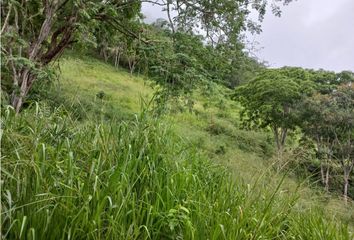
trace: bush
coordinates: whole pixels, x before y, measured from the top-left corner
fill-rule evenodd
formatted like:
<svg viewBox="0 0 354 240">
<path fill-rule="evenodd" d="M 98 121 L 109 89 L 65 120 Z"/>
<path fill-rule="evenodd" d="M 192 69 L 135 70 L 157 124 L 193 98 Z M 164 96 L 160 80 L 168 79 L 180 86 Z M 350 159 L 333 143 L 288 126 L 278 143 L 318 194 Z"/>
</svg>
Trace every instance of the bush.
<svg viewBox="0 0 354 240">
<path fill-rule="evenodd" d="M 211 123 L 213 124 L 209 124 L 209 125 L 206 129 L 206 131 L 213 135 L 227 134 L 228 132 L 227 128 L 224 126 L 220 124 L 216 123 Z"/>
<path fill-rule="evenodd" d="M 268 158 L 272 156 L 274 153 L 274 146 L 273 141 L 266 133 L 250 131 L 241 130 L 237 130 L 234 134 L 235 141 L 235 145 L 240 149 L 247 152 L 252 152 L 264 158 Z"/>
</svg>

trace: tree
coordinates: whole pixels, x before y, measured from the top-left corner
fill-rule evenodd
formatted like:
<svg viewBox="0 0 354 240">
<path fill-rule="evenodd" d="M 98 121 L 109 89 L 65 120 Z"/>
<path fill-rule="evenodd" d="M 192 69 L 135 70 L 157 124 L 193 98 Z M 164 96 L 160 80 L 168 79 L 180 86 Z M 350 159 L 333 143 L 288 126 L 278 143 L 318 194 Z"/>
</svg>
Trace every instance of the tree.
<svg viewBox="0 0 354 240">
<path fill-rule="evenodd" d="M 4 62 L 4 69 L 12 79 L 12 87 L 10 90 L 12 106 L 19 112 L 25 98 L 31 89 L 35 80 L 38 80 L 43 71 L 47 66 L 58 58 L 68 46 L 78 41 L 90 42 L 92 34 L 99 25 L 100 22 L 110 23 L 119 28 L 119 22 L 132 16 L 140 11 L 140 3 L 134 3 L 130 7 L 123 10 L 126 4 L 125 1 L 87 1 L 71 0 L 19 1 L 13 0 L 2 3 L 2 16 L 5 16 L 1 30 L 3 47 L 1 51 Z"/>
<path fill-rule="evenodd" d="M 1 38 L 3 45 L 1 51 L 3 62 L 4 76 L 8 77 L 7 81 L 12 82 L 10 92 L 12 106 L 19 112 L 26 97 L 35 82 L 49 64 L 58 59 L 66 48 L 77 41 L 95 42 L 95 33 L 99 29 L 106 29 L 108 25 L 113 28 L 128 36 L 137 38 L 138 34 L 124 24 L 139 14 L 141 3 L 146 2 L 153 3 L 175 11 L 178 15 L 173 19 L 169 18 L 173 24 L 177 24 L 177 31 L 192 31 L 198 28 L 205 30 L 210 39 L 226 39 L 231 42 L 236 40 L 241 32 L 248 28 L 255 31 L 259 31 L 259 26 L 248 19 L 250 12 L 250 7 L 258 11 L 261 20 L 264 15 L 268 1 L 264 0 L 252 2 L 241 0 L 203 1 L 195 0 L 191 1 L 111 0 L 106 1 L 94 0 L 83 1 L 79 0 L 38 0 L 24 1 L 12 0 L 3 2 L 1 7 L 2 15 Z M 279 6 L 271 5 L 276 14 L 280 13 Z M 289 0 L 282 1 L 287 4 Z"/>
<path fill-rule="evenodd" d="M 343 195 L 346 202 L 348 197 L 349 179 L 354 167 L 354 89 L 350 82 L 345 81 L 347 84 L 343 84 L 330 92 L 325 94 L 318 93 L 306 99 L 298 106 L 299 118 L 301 122 L 300 126 L 304 134 L 314 140 L 317 146 L 317 156 L 321 162 L 321 178 L 327 192 L 329 188 L 329 169 L 331 164 L 339 164 L 343 172 Z"/>
<path fill-rule="evenodd" d="M 312 96 L 305 98 L 297 107 L 299 121 L 298 121 L 304 135 L 314 141 L 316 146 L 316 155 L 320 162 L 320 167 L 321 181 L 326 191 L 329 191 L 330 167 L 334 160 L 333 151 L 335 143 L 334 139 L 334 135 L 332 129 L 332 112 L 330 107 L 332 99 L 330 95 L 317 93 Z"/>
<path fill-rule="evenodd" d="M 345 202 L 347 202 L 348 197 L 349 179 L 354 167 L 354 88 L 351 84 L 347 84 L 340 87 L 332 93 L 331 109 L 332 113 L 330 117 L 331 117 L 332 126 L 331 127 L 334 137 L 335 146 L 334 153 L 335 158 L 339 161 L 343 171 L 343 194 Z"/>
<path fill-rule="evenodd" d="M 350 71 L 344 71 L 337 73 L 330 71 L 322 70 L 311 70 L 313 69 L 309 70 L 308 71 L 311 76 L 311 78 L 316 84 L 316 91 L 317 91 L 322 94 L 326 94 L 330 93 L 340 85 L 354 81 L 354 73 Z"/>
<path fill-rule="evenodd" d="M 286 67 L 279 69 L 267 69 L 258 74 L 256 78 L 248 83 L 237 88 L 233 97 L 240 102 L 243 107 L 241 114 L 241 119 L 247 127 L 251 127 L 270 128 L 273 133 L 278 152 L 278 157 L 280 157 L 283 150 L 288 132 L 297 126 L 297 120 L 294 109 L 297 104 L 307 95 L 313 91 L 313 85 L 309 78 L 308 72 L 300 68 L 292 68 Z"/>
</svg>

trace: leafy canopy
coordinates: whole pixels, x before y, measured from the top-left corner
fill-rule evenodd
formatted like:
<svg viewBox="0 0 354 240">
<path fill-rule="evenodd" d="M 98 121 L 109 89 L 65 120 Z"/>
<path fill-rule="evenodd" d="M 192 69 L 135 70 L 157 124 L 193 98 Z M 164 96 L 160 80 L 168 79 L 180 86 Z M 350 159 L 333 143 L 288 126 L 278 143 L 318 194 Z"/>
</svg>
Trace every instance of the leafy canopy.
<svg viewBox="0 0 354 240">
<path fill-rule="evenodd" d="M 306 95 L 312 93 L 314 85 L 310 80 L 307 72 L 300 68 L 287 68 L 275 69 L 267 69 L 258 74 L 256 78 L 248 83 L 236 89 L 234 97 L 240 102 L 243 107 L 241 114 L 241 118 L 248 127 L 254 126 L 264 128 L 271 126 L 272 127 L 282 127 L 291 129 L 295 127 L 296 123 L 296 118 L 293 114 L 292 108 Z"/>
</svg>

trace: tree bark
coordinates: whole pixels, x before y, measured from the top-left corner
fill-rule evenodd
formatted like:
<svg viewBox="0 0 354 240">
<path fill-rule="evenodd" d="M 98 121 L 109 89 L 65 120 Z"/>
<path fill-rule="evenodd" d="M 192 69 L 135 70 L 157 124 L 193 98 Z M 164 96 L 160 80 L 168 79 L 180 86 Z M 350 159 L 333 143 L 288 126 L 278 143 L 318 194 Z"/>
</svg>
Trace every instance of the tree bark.
<svg viewBox="0 0 354 240">
<path fill-rule="evenodd" d="M 283 149 L 285 145 L 287 134 L 288 129 L 286 128 L 279 128 L 275 126 L 274 125 L 273 130 L 275 141 L 278 151 Z"/>
<path fill-rule="evenodd" d="M 330 191 L 329 190 L 329 183 L 330 171 L 329 160 L 328 157 L 324 163 L 324 159 L 320 159 L 321 161 L 321 181 L 323 185 L 326 192 Z"/>
<path fill-rule="evenodd" d="M 135 67 L 137 63 L 135 56 L 131 57 L 128 57 L 128 63 L 130 71 L 131 76 L 132 75 L 135 69 Z"/>
<path fill-rule="evenodd" d="M 325 180 L 324 165 L 322 161 L 321 162 L 320 167 L 321 181 L 324 186 L 325 184 Z"/>
<path fill-rule="evenodd" d="M 277 162 L 276 167 L 278 171 L 283 167 L 284 167 L 282 161 L 283 163 L 283 154 L 285 143 L 286 138 L 287 134 L 287 129 L 275 127 L 274 125 L 273 129 L 275 141 L 277 149 Z"/>
<path fill-rule="evenodd" d="M 325 191 L 328 192 L 329 190 L 329 166 L 326 167 L 325 183 Z"/>
<path fill-rule="evenodd" d="M 49 35 L 52 28 L 52 23 L 55 11 L 57 4 L 53 3 L 51 4 L 47 2 L 46 1 L 45 12 L 45 19 L 42 24 L 41 29 L 37 38 L 31 46 L 30 48 L 29 55 L 29 59 L 34 61 L 40 51 L 41 45 L 43 42 Z"/>
<path fill-rule="evenodd" d="M 75 28 L 75 23 L 78 17 L 77 12 L 73 11 L 72 15 L 68 17 L 65 25 L 59 27 L 53 32 L 53 22 L 59 5 L 59 1 L 45 1 L 45 5 L 44 9 L 45 19 L 44 19 L 39 32 L 36 38 L 34 38 L 26 52 L 25 57 L 36 65 L 36 68 L 41 69 L 61 55 L 65 48 L 73 42 L 72 38 Z M 27 66 L 25 66 L 20 69 L 15 69 L 13 79 L 15 88 L 11 95 L 11 104 L 17 113 L 19 113 L 23 104 L 25 98 L 29 92 L 36 78 L 36 74 Z M 51 36 L 50 45 L 45 52 L 43 48 L 43 43 Z"/>
<path fill-rule="evenodd" d="M 287 133 L 288 129 L 286 128 L 281 128 L 281 143 L 280 141 L 281 145 L 282 149 L 283 148 L 285 144 L 286 136 L 287 138 Z"/>
<path fill-rule="evenodd" d="M 6 30 L 8 25 L 9 19 L 12 9 L 12 5 L 10 2 L 9 7 L 9 8 L 5 19 L 3 25 L 1 29 L 0 35 L 2 35 Z"/>
<path fill-rule="evenodd" d="M 117 68 L 119 65 L 121 54 L 121 52 L 120 51 L 116 51 L 115 60 L 115 67 Z"/>
<path fill-rule="evenodd" d="M 25 98 L 33 84 L 34 76 L 31 74 L 29 69 L 24 69 L 21 74 L 19 80 L 20 78 L 20 83 L 21 85 L 18 93 L 16 88 L 12 94 L 12 97 L 11 104 L 14 108 L 17 114 L 18 113 L 19 113 L 23 104 Z"/>
<path fill-rule="evenodd" d="M 28 50 L 27 56 L 30 61 L 36 62 L 39 57 L 41 46 L 45 39 L 47 39 L 51 31 L 53 19 L 55 12 L 58 3 L 56 2 L 49 3 L 48 0 L 45 4 L 44 14 L 45 12 L 45 18 L 42 24 L 37 38 L 33 41 Z M 34 78 L 34 76 L 31 72 L 30 67 L 25 67 L 20 71 L 20 77 L 14 77 L 14 85 L 20 85 L 20 89 L 14 89 L 11 95 L 12 95 L 11 105 L 12 105 L 18 114 L 24 102 L 24 99 L 32 86 Z"/>
<path fill-rule="evenodd" d="M 344 184 L 343 195 L 345 204 L 349 203 L 348 202 L 348 195 L 349 179 L 349 172 L 345 170 L 344 173 Z"/>
<path fill-rule="evenodd" d="M 274 137 L 276 145 L 278 151 L 279 153 L 280 146 L 280 142 L 279 137 L 278 128 L 274 126 L 273 129 Z"/>
</svg>

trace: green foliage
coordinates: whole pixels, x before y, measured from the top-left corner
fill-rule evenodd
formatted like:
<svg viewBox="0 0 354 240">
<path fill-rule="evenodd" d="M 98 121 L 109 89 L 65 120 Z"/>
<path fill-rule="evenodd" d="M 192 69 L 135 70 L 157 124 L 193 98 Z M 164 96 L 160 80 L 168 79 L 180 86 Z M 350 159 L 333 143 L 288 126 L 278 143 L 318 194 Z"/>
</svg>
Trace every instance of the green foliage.
<svg viewBox="0 0 354 240">
<path fill-rule="evenodd" d="M 298 147 L 291 155 L 295 160 L 289 160 L 291 167 L 297 169 L 295 173 L 300 171 L 300 175 L 312 175 L 316 181 L 320 181 L 328 192 L 330 188 L 329 181 L 331 177 L 331 188 L 337 191 L 341 188 L 337 183 L 339 182 L 337 177 L 339 166 L 341 166 L 344 179 L 344 188 L 343 192 L 346 200 L 351 188 L 349 184 L 354 166 L 352 141 L 353 137 L 353 123 L 354 109 L 353 100 L 354 96 L 351 84 L 353 73 L 345 71 L 338 74 L 321 70 L 317 71 L 285 67 L 287 68 L 265 70 L 249 83 L 238 88 L 234 96 L 244 107 L 241 113 L 241 119 L 247 128 L 257 127 L 269 129 L 273 131 L 278 150 L 278 156 L 279 162 L 284 160 L 282 153 L 289 130 L 294 130 L 299 126 L 306 137 L 310 138 L 315 145 L 315 149 L 305 145 Z"/>
<path fill-rule="evenodd" d="M 279 192 L 279 187 L 261 191 L 244 186 L 239 181 L 236 186 L 227 170 L 206 160 L 175 137 L 161 119 L 150 118 L 145 110 L 132 122 L 95 123 L 91 121 L 80 123 L 71 118 L 70 113 L 62 108 L 56 109 L 52 112 L 44 106 L 35 105 L 16 117 L 12 108 L 3 109 L 3 135 L 1 152 L 4 159 L 1 170 L 3 179 L 2 186 L 2 235 L 7 238 L 27 238 L 46 239 L 49 235 L 53 238 L 98 239 L 158 239 L 162 238 L 173 239 L 230 239 L 269 238 L 290 239 L 302 236 L 298 229 L 306 228 L 306 237 L 313 239 L 351 239 L 345 226 L 338 226 L 323 219 L 315 224 L 307 224 L 321 217 L 320 213 L 294 214 L 294 196 Z"/>
<path fill-rule="evenodd" d="M 239 87 L 236 91 L 234 97 L 241 103 L 244 108 L 241 114 L 241 116 L 247 126 L 255 126 L 263 128 L 270 127 L 279 127 L 293 129 L 296 125 L 296 119 L 291 110 L 303 97 L 312 92 L 313 85 L 309 80 L 309 78 L 304 70 L 296 68 L 284 68 L 280 69 L 272 69 L 266 70 L 258 75 L 256 78 L 247 84 Z"/>
<path fill-rule="evenodd" d="M 13 0 L 3 2 L 1 9 L 1 20 L 4 23 L 1 28 L 1 41 L 5 47 L 1 48 L 2 66 L 4 70 L 4 84 L 2 83 L 2 90 L 8 93 L 11 97 L 10 101 L 18 113 L 29 95 L 32 91 L 32 86 L 38 81 L 46 81 L 50 79 L 47 72 L 53 69 L 57 70 L 56 65 L 50 64 L 58 59 L 66 49 L 74 43 L 76 43 L 76 47 L 89 49 L 105 43 L 107 36 L 118 30 L 121 31 L 125 28 L 130 28 L 132 32 L 136 30 L 135 25 L 130 23 L 140 13 L 141 1 L 135 1 L 128 4 L 124 1 L 110 1 L 106 2 L 98 1 L 90 1 L 64 0 L 52 1 L 48 0 L 42 1 L 21 1 Z"/>
<path fill-rule="evenodd" d="M 105 60 L 129 69 L 133 73 L 143 74 L 153 79 L 158 87 L 158 93 L 160 102 L 166 102 L 167 99 L 175 99 L 181 96 L 190 99 L 193 91 L 201 85 L 207 85 L 211 82 L 221 83 L 229 87 L 233 87 L 243 82 L 247 82 L 261 66 L 257 61 L 249 56 L 244 50 L 244 44 L 241 43 L 241 39 L 235 40 L 232 44 L 223 42 L 211 44 L 204 36 L 180 29 L 175 32 L 171 28 L 167 27 L 169 23 L 159 19 L 156 23 L 149 25 L 141 23 L 139 19 L 134 19 L 127 24 L 138 32 L 137 38 L 125 36 L 120 32 L 109 30 L 107 34 L 98 32 L 98 38 L 103 37 L 102 43 L 98 48 L 101 55 Z"/>
<path fill-rule="evenodd" d="M 314 71 L 316 70 L 308 70 L 308 74 L 309 73 L 311 77 L 310 77 L 316 84 L 316 89 L 319 93 L 323 94 L 327 94 L 330 93 L 334 90 L 340 85 L 342 84 L 346 84 L 354 81 L 354 73 L 349 71 L 343 71 L 338 73 L 322 70 Z"/>
<path fill-rule="evenodd" d="M 211 134 L 215 135 L 226 134 L 230 133 L 230 129 L 229 129 L 221 124 L 220 124 L 216 122 L 212 123 L 206 128 L 206 132 L 207 131 Z"/>
<path fill-rule="evenodd" d="M 142 67 L 150 73 L 154 72 L 153 76 L 157 83 L 168 89 L 163 94 L 175 96 L 182 93 L 189 94 L 197 82 L 209 80 L 219 81 L 231 87 L 238 84 L 248 77 L 250 70 L 258 67 L 257 62 L 242 51 L 245 47 L 241 43 L 241 33 L 247 30 L 254 32 L 260 32 L 260 26 L 249 18 L 251 10 L 259 14 L 259 21 L 263 19 L 267 5 L 271 5 L 272 12 L 279 16 L 281 11 L 278 5 L 265 0 L 252 2 L 240 0 L 224 0 L 216 2 L 200 1 L 154 1 L 156 5 L 163 6 L 169 17 L 169 28 L 161 28 L 162 31 L 168 34 L 173 43 L 167 43 L 167 52 L 157 44 L 149 45 L 161 41 L 153 36 L 150 40 L 145 32 L 146 25 L 142 23 L 141 5 L 146 2 L 153 3 L 145 0 L 128 1 L 98 1 L 60 0 L 56 1 L 44 0 L 23 1 L 13 0 L 4 2 L 1 9 L 1 19 L 4 23 L 1 29 L 1 40 L 5 47 L 1 48 L 2 66 L 5 70 L 4 75 L 5 82 L 1 89 L 11 95 L 11 104 L 19 112 L 28 95 L 32 90 L 33 82 L 42 80 L 43 68 L 48 67 L 50 63 L 55 62 L 69 46 L 75 43 L 77 48 L 82 49 L 96 48 L 107 62 L 111 56 L 115 66 L 122 65 L 128 66 L 131 73 Z M 200 28 L 206 32 L 206 38 L 202 39 L 194 35 Z M 174 11 L 177 15 L 171 19 L 170 11 Z M 286 4 L 292 0 L 278 0 Z M 155 59 L 151 59 L 151 50 L 154 54 Z"/>
<path fill-rule="evenodd" d="M 258 155 L 264 159 L 270 158 L 274 153 L 274 145 L 271 137 L 265 134 L 260 133 L 241 130 L 240 130 L 235 133 L 234 138 L 235 136 L 235 146 L 236 146 L 240 149 L 246 152 L 254 153 Z"/>
<path fill-rule="evenodd" d="M 349 180 L 354 164 L 353 156 L 354 150 L 351 143 L 354 136 L 354 124 L 353 120 L 354 112 L 354 97 L 353 90 L 350 84 L 344 84 L 335 88 L 337 89 L 326 94 L 316 94 L 306 99 L 298 106 L 299 118 L 302 120 L 300 125 L 305 136 L 313 140 L 316 146 L 316 157 L 320 162 L 322 179 L 324 179 L 323 170 L 325 167 L 334 176 L 331 184 L 333 189 L 337 190 L 341 188 L 337 183 L 338 182 L 336 175 L 341 171 L 334 171 L 335 168 L 342 167 L 342 173 L 345 179 Z M 326 188 L 329 188 L 327 179 L 326 183 Z M 346 189 L 344 195 L 348 193 Z M 348 185 L 350 181 L 346 181 Z M 338 186 L 333 187 L 334 184 Z"/>
<path fill-rule="evenodd" d="M 342 236 L 341 232 L 346 232 L 347 230 L 345 227 L 339 226 L 339 229 L 333 226 L 326 226 L 323 221 L 323 219 L 320 212 L 310 212 L 310 217 L 303 219 L 302 216 L 297 216 L 297 220 L 298 225 L 296 224 L 291 228 L 289 230 L 298 237 L 295 238 L 300 239 L 341 239 L 341 238 L 345 239 L 348 237 Z M 308 226 L 305 229 L 304 226 Z M 308 237 L 311 236 L 311 238 Z"/>
<path fill-rule="evenodd" d="M 270 128 L 273 132 L 275 141 L 278 151 L 278 158 L 281 162 L 281 157 L 288 133 L 296 128 L 297 124 L 297 117 L 294 110 L 295 106 L 307 95 L 312 94 L 314 85 L 313 82 L 309 81 L 309 74 L 304 70 L 300 68 L 295 68 L 285 67 L 280 69 L 268 69 L 258 74 L 256 78 L 248 83 L 236 89 L 234 99 L 240 102 L 243 108 L 240 114 L 241 120 L 246 128 L 250 129 L 255 127 L 264 128 Z"/>
<path fill-rule="evenodd" d="M 62 71 L 60 88 L 54 85 L 38 84 L 30 96 L 31 105 L 17 116 L 9 106 L 2 106 L 2 180 L 1 185 L 2 219 L 2 235 L 9 239 L 26 238 L 47 239 L 49 235 L 53 238 L 93 239 L 351 239 L 347 226 L 339 221 L 344 219 L 353 220 L 350 205 L 346 208 L 340 205 L 332 207 L 341 218 L 328 220 L 326 213 L 331 208 L 317 211 L 305 204 L 321 206 L 328 203 L 317 200 L 313 191 L 309 191 L 309 198 L 304 197 L 296 202 L 292 191 L 297 187 L 288 183 L 289 179 L 282 179 L 272 171 L 264 172 L 266 168 L 264 158 L 268 158 L 274 151 L 269 136 L 263 132 L 237 130 L 239 105 L 226 98 L 230 90 L 220 85 L 212 83 L 206 84 L 200 92 L 195 93 L 195 112 L 182 111 L 158 118 L 144 110 L 139 115 L 138 97 L 142 96 L 150 98 L 152 91 L 141 78 L 107 65 L 95 59 L 70 53 L 70 57 L 65 58 L 60 62 Z M 216 135 L 209 134 L 206 130 L 212 123 L 221 131 Z M 225 164 L 228 168 L 218 166 L 215 162 Z M 277 182 L 288 181 L 282 186 Z M 214 162 L 207 160 L 208 155 Z M 36 100 L 42 100 L 39 106 Z"/>
</svg>

